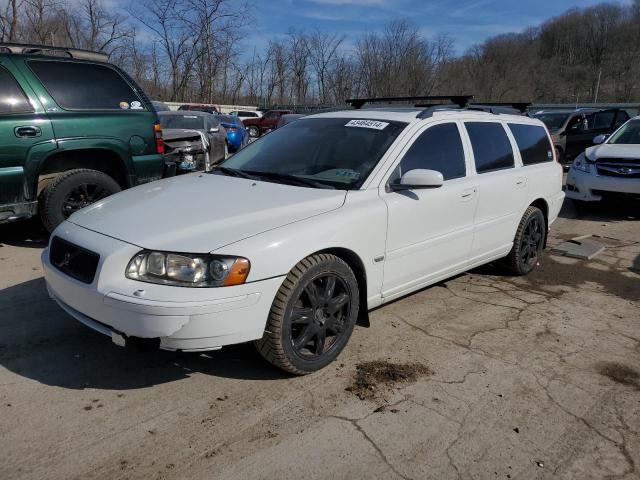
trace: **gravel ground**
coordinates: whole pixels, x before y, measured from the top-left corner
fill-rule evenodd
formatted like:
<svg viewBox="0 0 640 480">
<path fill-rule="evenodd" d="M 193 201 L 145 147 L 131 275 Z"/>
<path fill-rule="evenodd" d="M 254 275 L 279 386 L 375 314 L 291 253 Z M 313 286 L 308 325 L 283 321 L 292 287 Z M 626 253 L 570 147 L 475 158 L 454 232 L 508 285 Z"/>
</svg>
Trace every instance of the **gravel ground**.
<svg viewBox="0 0 640 480">
<path fill-rule="evenodd" d="M 372 311 L 370 328 L 358 327 L 341 358 L 324 370 L 306 377 L 290 377 L 264 363 L 248 344 L 206 354 L 183 354 L 157 351 L 138 353 L 122 349 L 68 317 L 47 297 L 38 259 L 47 238 L 33 220 L 0 227 L 0 478 L 22 479 L 119 478 L 278 478 L 282 479 L 359 478 L 411 479 L 486 478 L 543 479 L 640 478 L 640 207 L 608 205 L 579 216 L 569 201 L 553 228 L 550 245 L 583 234 L 599 235 L 607 250 L 589 262 L 546 254 L 541 268 L 525 278 L 506 277 L 490 265 L 457 277 Z"/>
</svg>

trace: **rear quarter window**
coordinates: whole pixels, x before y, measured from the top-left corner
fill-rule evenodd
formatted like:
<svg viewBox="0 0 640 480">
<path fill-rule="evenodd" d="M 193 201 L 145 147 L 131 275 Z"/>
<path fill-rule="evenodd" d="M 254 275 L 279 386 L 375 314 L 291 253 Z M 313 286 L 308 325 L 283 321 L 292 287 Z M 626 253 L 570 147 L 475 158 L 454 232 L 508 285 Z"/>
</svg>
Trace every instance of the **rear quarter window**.
<svg viewBox="0 0 640 480">
<path fill-rule="evenodd" d="M 522 158 L 523 165 L 530 165 L 553 161 L 553 148 L 550 142 L 545 129 L 540 126 L 524 124 L 510 124 L 508 125 L 515 139 Z"/>
<path fill-rule="evenodd" d="M 511 144 L 502 124 L 491 122 L 465 122 L 465 126 L 471 142 L 475 160 L 476 170 L 479 173 L 485 173 L 514 167 L 514 158 Z"/>
<path fill-rule="evenodd" d="M 0 114 L 6 114 L 32 112 L 33 109 L 25 94 L 11 73 L 3 67 L 0 67 L 0 85 L 2 86 L 0 90 Z"/>
<path fill-rule="evenodd" d="M 139 96 L 121 75 L 113 68 L 103 65 L 87 63 L 49 61 L 45 60 L 29 60 L 28 65 L 38 78 L 59 106 L 67 110 L 145 110 L 144 104 Z"/>
</svg>

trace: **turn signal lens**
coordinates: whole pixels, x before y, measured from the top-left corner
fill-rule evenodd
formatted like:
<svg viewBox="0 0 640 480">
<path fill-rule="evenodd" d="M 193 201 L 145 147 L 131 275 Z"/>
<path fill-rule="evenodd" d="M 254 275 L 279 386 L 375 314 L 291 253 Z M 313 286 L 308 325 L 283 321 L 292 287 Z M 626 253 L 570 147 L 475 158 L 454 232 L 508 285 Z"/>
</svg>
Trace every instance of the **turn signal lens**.
<svg viewBox="0 0 640 480">
<path fill-rule="evenodd" d="M 226 277 L 223 282 L 223 286 L 230 286 L 242 284 L 245 282 L 250 270 L 250 263 L 248 259 L 244 258 L 237 258 L 231 267 Z"/>
<path fill-rule="evenodd" d="M 160 154 L 164 154 L 165 153 L 164 142 L 162 132 L 162 128 L 160 123 L 155 123 L 154 126 L 154 132 L 156 144 L 156 153 Z"/>
</svg>

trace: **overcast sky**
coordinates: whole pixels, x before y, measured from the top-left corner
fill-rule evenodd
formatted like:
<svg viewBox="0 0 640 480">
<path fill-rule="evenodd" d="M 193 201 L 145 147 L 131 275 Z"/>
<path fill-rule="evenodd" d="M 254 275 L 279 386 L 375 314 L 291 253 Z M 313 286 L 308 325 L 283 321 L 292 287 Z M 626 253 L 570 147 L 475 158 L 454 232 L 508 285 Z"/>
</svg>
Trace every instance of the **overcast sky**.
<svg viewBox="0 0 640 480">
<path fill-rule="evenodd" d="M 250 0 L 255 7 L 255 19 L 244 44 L 260 46 L 275 35 L 285 34 L 289 28 L 310 29 L 317 27 L 325 31 L 339 32 L 348 35 L 351 41 L 365 32 L 382 29 L 384 22 L 395 19 L 408 19 L 418 26 L 427 38 L 440 33 L 447 33 L 455 41 L 456 53 L 462 53 L 470 46 L 496 34 L 519 31 L 528 26 L 539 24 L 550 17 L 558 15 L 572 7 L 586 7 L 602 2 L 596 0 L 383 0 Z M 630 3 L 630 0 L 622 0 L 617 3 Z"/>
</svg>

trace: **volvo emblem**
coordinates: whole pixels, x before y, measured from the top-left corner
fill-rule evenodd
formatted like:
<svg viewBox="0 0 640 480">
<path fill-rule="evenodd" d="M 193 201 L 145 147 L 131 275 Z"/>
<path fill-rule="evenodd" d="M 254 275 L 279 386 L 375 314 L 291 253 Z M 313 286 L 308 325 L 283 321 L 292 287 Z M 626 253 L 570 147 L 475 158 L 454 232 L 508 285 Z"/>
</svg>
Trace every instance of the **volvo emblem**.
<svg viewBox="0 0 640 480">
<path fill-rule="evenodd" d="M 68 267 L 71 261 L 74 257 L 70 252 L 66 252 L 63 259 L 57 262 L 54 262 L 57 267 L 60 268 Z"/>
</svg>

